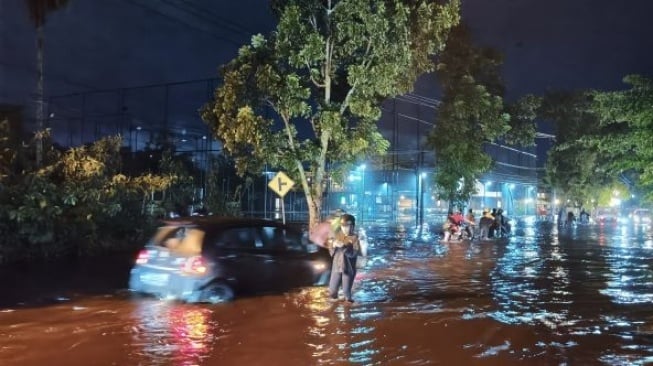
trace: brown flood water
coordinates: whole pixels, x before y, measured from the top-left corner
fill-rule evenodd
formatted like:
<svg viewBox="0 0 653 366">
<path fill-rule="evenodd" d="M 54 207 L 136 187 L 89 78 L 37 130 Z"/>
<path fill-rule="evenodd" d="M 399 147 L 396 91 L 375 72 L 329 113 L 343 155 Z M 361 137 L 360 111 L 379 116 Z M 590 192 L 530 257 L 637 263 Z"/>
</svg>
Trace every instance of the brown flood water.
<svg viewBox="0 0 653 366">
<path fill-rule="evenodd" d="M 327 301 L 326 288 L 302 288 L 292 292 L 246 297 L 221 305 L 191 305 L 133 296 L 124 290 L 129 262 L 110 258 L 99 264 L 48 269 L 49 276 L 4 271 L 3 294 L 7 294 L 0 308 L 0 365 L 350 365 L 642 365 L 653 362 L 653 239 L 650 231 L 633 231 L 595 226 L 564 229 L 545 227 L 517 229 L 515 235 L 504 243 L 452 243 L 400 241 L 377 233 L 369 251 L 369 258 L 357 277 L 354 304 Z"/>
</svg>

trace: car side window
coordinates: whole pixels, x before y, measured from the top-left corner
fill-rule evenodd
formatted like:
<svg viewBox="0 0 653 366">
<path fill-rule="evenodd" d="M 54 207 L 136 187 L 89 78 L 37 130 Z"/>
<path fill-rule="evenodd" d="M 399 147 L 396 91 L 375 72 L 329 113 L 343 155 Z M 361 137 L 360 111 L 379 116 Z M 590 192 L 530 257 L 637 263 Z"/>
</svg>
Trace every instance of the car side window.
<svg viewBox="0 0 653 366">
<path fill-rule="evenodd" d="M 287 230 L 286 235 L 287 245 L 289 250 L 300 252 L 306 252 L 307 250 L 306 246 L 303 245 L 303 239 L 302 234 L 303 233 L 291 230 Z"/>
<path fill-rule="evenodd" d="M 276 226 L 263 226 L 259 231 L 264 248 L 277 251 L 300 251 L 304 253 L 305 249 L 301 244 L 301 237 L 294 232 L 285 228 Z"/>
<path fill-rule="evenodd" d="M 217 248 L 232 249 L 256 249 L 256 239 L 253 231 L 249 228 L 228 228 L 218 234 L 215 241 L 215 245 Z"/>
<path fill-rule="evenodd" d="M 274 250 L 286 250 L 286 245 L 284 235 L 282 228 L 271 226 L 264 226 L 260 228 L 260 234 L 262 243 L 264 248 Z"/>
</svg>

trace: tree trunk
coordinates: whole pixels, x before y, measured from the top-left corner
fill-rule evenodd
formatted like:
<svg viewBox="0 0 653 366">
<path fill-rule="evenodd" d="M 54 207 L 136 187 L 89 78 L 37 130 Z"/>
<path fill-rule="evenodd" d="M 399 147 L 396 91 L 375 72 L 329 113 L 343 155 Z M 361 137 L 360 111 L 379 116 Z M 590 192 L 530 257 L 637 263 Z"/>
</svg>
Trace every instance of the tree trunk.
<svg viewBox="0 0 653 366">
<path fill-rule="evenodd" d="M 36 165 L 38 169 L 42 166 L 43 156 L 43 145 L 42 132 L 44 128 L 44 34 L 43 25 L 41 25 L 36 28 L 37 36 L 37 52 L 36 56 L 37 68 L 37 82 L 35 99 L 36 103 L 35 117 L 37 126 L 36 141 Z"/>
<path fill-rule="evenodd" d="M 313 228 L 316 225 L 321 222 L 321 217 L 322 197 L 309 197 L 309 193 L 306 196 L 308 204 L 309 218 L 309 229 Z"/>
</svg>

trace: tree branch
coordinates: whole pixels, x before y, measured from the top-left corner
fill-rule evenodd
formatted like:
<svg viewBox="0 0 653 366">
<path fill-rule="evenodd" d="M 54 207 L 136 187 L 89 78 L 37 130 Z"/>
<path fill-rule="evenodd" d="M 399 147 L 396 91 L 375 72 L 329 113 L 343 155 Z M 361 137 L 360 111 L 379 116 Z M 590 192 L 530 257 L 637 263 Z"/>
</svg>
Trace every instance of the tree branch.
<svg viewBox="0 0 653 366">
<path fill-rule="evenodd" d="M 320 84 L 313 76 L 311 72 L 310 64 L 307 62 L 305 62 L 309 75 L 309 77 L 311 81 L 316 87 L 320 88 L 324 88 L 325 86 L 325 84 Z"/>
<path fill-rule="evenodd" d="M 349 101 L 355 90 L 358 83 L 358 79 L 348 92 L 341 106 L 339 111 L 341 115 L 344 114 L 344 113 L 348 106 Z M 372 41 L 368 39 L 368 41 L 364 57 L 362 58 L 364 59 L 367 57 L 371 49 L 372 45 Z M 361 64 L 363 65 L 363 69 L 368 69 L 370 66 L 372 61 L 370 58 L 366 63 L 365 61 Z"/>
</svg>

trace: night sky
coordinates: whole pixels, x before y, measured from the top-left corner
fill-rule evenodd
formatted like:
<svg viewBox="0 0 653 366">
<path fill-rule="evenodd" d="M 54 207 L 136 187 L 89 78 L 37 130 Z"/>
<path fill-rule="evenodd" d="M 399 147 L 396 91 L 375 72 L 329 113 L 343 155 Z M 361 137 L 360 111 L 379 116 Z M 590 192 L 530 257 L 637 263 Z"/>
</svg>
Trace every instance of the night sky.
<svg viewBox="0 0 653 366">
<path fill-rule="evenodd" d="M 50 16 L 46 25 L 46 92 L 51 95 L 201 79 L 216 77 L 218 66 L 234 57 L 239 45 L 249 41 L 251 33 L 267 33 L 275 26 L 266 0 L 217 1 L 213 0 L 71 0 L 66 7 Z M 505 55 L 504 76 L 508 99 L 515 99 L 527 93 L 541 94 L 549 90 L 598 88 L 612 90 L 626 87 L 621 80 L 627 74 L 636 73 L 653 76 L 653 0 L 463 0 L 463 19 L 471 29 L 477 45 L 497 48 Z M 35 89 L 35 33 L 27 17 L 25 3 L 21 0 L 0 0 L 0 104 L 29 105 Z M 432 79 L 426 76 L 418 83 L 416 93 L 432 99 L 439 97 L 431 85 Z"/>
<path fill-rule="evenodd" d="M 49 76 L 60 86 L 52 93 L 130 86 L 216 76 L 216 66 L 234 57 L 238 45 L 248 41 L 250 32 L 267 32 L 274 26 L 266 0 L 213 1 L 165 0 L 160 1 L 128 0 L 71 0 L 69 5 L 51 16 L 46 27 L 47 60 L 51 63 Z M 528 93 L 542 93 L 548 89 L 605 88 L 620 88 L 622 76 L 629 73 L 651 74 L 653 70 L 653 0 L 463 0 L 463 18 L 471 28 L 478 44 L 497 48 L 505 54 L 504 73 L 509 98 Z M 33 63 L 34 41 L 22 0 L 0 0 L 0 63 L 3 67 L 2 80 L 4 97 L 12 74 L 28 76 L 27 65 Z"/>
<path fill-rule="evenodd" d="M 528 93 L 541 94 L 550 89 L 614 89 L 623 88 L 622 77 L 627 74 L 636 73 L 653 76 L 653 23 L 650 18 L 653 13 L 653 1 L 646 0 L 469 0 L 464 1 L 463 17 L 471 27 L 478 43 L 499 49 L 505 55 L 504 74 L 509 99 Z"/>
</svg>

